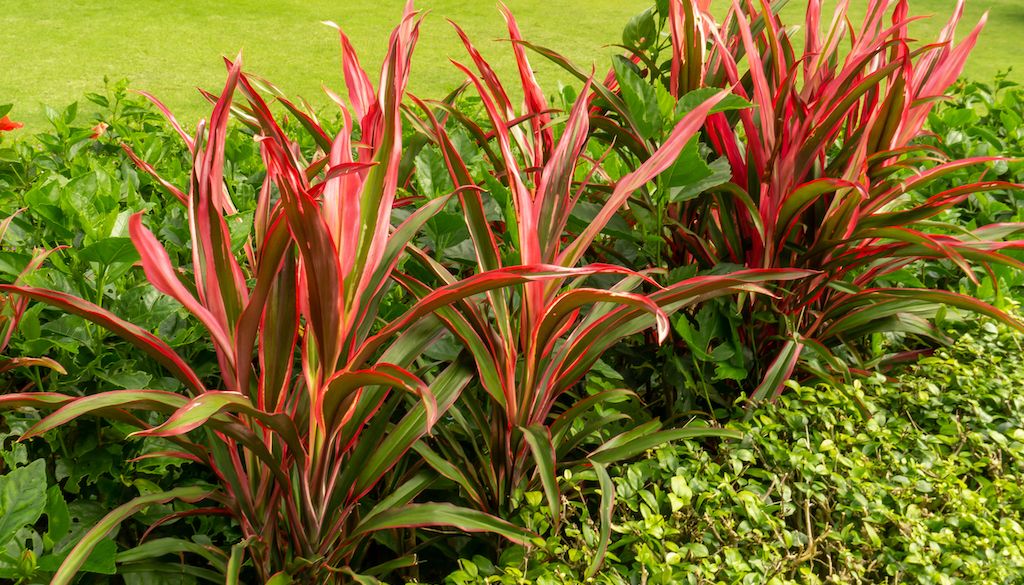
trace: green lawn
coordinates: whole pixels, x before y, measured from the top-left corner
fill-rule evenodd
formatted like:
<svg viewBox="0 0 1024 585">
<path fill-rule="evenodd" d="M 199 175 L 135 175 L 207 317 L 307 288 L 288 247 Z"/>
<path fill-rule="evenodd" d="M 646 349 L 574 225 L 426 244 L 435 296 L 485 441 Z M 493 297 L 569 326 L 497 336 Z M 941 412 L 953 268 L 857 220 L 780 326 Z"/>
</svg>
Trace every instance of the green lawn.
<svg viewBox="0 0 1024 585">
<path fill-rule="evenodd" d="M 27 122 L 30 130 L 43 128 L 42 104 L 62 106 L 102 87 L 103 78 L 129 78 L 135 87 L 154 92 L 190 122 L 206 110 L 194 87 L 214 88 L 222 81 L 223 71 L 219 58 L 243 50 L 247 68 L 275 82 L 287 92 L 323 104 L 321 84 L 342 90 L 337 37 L 322 21 L 331 19 L 345 27 L 366 65 L 377 65 L 384 52 L 387 34 L 400 16 L 402 2 L 398 0 L 205 0 L 5 0 L 0 3 L 0 103 L 16 103 L 12 117 Z M 599 72 L 607 68 L 606 57 L 629 17 L 649 5 L 651 0 L 505 0 L 518 16 L 525 37 L 560 50 L 584 66 L 596 62 Z M 413 91 L 432 98 L 449 89 L 462 78 L 446 59 L 465 55 L 445 18 L 459 21 L 500 69 L 508 70 L 513 66 L 506 46 L 492 41 L 503 35 L 503 21 L 491 0 L 421 0 L 417 6 L 431 10 L 423 30 L 414 68 Z M 999 69 L 1023 63 L 1019 42 L 1024 33 L 1024 4 L 1019 0 L 970 0 L 967 17 L 973 24 L 986 6 L 992 11 L 989 27 L 969 67 L 969 75 L 987 80 Z M 911 0 L 914 14 L 949 13 L 953 0 Z M 541 80 L 553 91 L 560 72 L 536 58 Z M 934 36 L 942 21 L 934 19 L 917 27 L 923 39 Z M 789 13 L 800 12 L 802 2 L 793 0 Z"/>
<path fill-rule="evenodd" d="M 219 57 L 243 51 L 246 68 L 267 78 L 287 92 L 323 104 L 321 85 L 343 90 L 337 32 L 319 23 L 329 19 L 344 27 L 366 67 L 377 68 L 386 48 L 388 35 L 400 17 L 404 2 L 397 0 L 134 0 L 0 0 L 0 103 L 18 104 L 11 117 L 26 121 L 32 128 L 44 123 L 40 104 L 64 105 L 102 87 L 104 77 L 130 79 L 133 86 L 154 93 L 187 119 L 205 113 L 206 105 L 194 90 L 197 86 L 213 90 L 223 83 L 224 69 Z M 430 11 L 424 24 L 413 68 L 412 91 L 433 98 L 453 88 L 463 77 L 448 61 L 448 56 L 464 59 L 465 53 L 446 18 L 459 22 L 495 64 L 509 71 L 514 66 L 507 46 L 493 41 L 507 34 L 494 0 L 419 0 L 416 7 Z M 649 0 L 507 0 L 527 38 L 557 48 L 581 64 L 597 63 L 603 72 L 610 43 L 619 42 L 622 27 L 632 15 L 649 6 Z M 553 84 L 558 72 L 545 63 L 540 73 L 545 83 Z"/>
</svg>

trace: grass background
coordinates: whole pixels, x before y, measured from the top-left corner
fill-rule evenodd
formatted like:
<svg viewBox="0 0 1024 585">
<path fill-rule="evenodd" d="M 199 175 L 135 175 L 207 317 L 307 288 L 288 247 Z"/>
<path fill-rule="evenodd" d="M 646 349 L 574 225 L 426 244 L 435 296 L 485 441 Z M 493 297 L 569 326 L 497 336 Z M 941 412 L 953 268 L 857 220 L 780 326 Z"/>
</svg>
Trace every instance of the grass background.
<svg viewBox="0 0 1024 585">
<path fill-rule="evenodd" d="M 133 87 L 153 92 L 190 124 L 208 111 L 195 87 L 218 91 L 225 71 L 219 57 L 243 51 L 246 68 L 272 81 L 289 94 L 305 97 L 317 105 L 326 103 L 320 88 L 325 84 L 337 91 L 343 90 L 337 34 L 319 22 L 330 19 L 340 24 L 352 40 L 365 68 L 376 70 L 386 48 L 387 36 L 402 12 L 402 0 L 65 0 L 0 0 L 0 104 L 15 103 L 12 118 L 25 122 L 29 132 L 46 128 L 42 104 L 62 107 L 92 91 L 102 91 L 104 79 L 130 78 Z M 628 19 L 650 5 L 652 0 L 505 0 L 517 17 L 525 38 L 560 51 L 582 66 L 594 65 L 601 74 L 608 67 L 607 58 Z M 417 8 L 429 10 L 413 65 L 412 92 L 428 97 L 438 97 L 463 79 L 447 58 L 465 59 L 464 52 L 446 18 L 460 22 L 501 74 L 512 73 L 514 66 L 507 45 L 493 41 L 504 36 L 504 24 L 494 2 L 487 0 L 418 0 Z M 1024 53 L 1019 46 L 1024 34 L 1024 0 L 969 0 L 962 35 L 989 9 L 989 25 L 968 66 L 967 75 L 984 81 L 1008 66 L 1024 70 Z M 952 0 L 911 0 L 911 13 L 940 15 L 914 25 L 913 32 L 922 40 L 933 39 L 956 3 Z M 532 59 L 542 83 L 553 92 L 564 74 L 537 56 Z M 786 10 L 787 22 L 797 24 L 805 2 L 792 0 Z M 852 14 L 864 11 L 865 0 L 853 0 Z M 727 6 L 724 0 L 714 0 L 713 6 Z"/>
</svg>

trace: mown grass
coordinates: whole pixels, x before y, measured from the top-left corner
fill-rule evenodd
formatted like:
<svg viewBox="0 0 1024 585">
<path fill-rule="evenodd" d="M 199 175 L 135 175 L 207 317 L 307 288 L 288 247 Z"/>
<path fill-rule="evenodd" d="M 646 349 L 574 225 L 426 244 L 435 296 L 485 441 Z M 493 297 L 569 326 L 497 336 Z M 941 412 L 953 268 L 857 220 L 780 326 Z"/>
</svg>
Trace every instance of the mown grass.
<svg viewBox="0 0 1024 585">
<path fill-rule="evenodd" d="M 190 123 L 208 109 L 194 88 L 217 89 L 224 76 L 219 57 L 243 51 L 247 68 L 278 84 L 284 91 L 323 105 L 321 85 L 343 90 L 336 33 L 319 22 L 330 19 L 345 27 L 366 65 L 375 65 L 383 57 L 387 36 L 400 14 L 403 2 L 396 0 L 226 0 L 216 3 L 203 0 L 135 0 L 41 0 L 0 2 L 0 103 L 16 103 L 15 118 L 27 122 L 29 131 L 44 129 L 43 104 L 63 106 L 103 87 L 103 79 L 129 78 L 134 87 L 154 92 Z M 603 73 L 606 59 L 629 17 L 650 5 L 650 0 L 505 0 L 517 16 L 526 38 L 559 50 L 584 66 L 594 64 Z M 459 22 L 479 44 L 492 63 L 509 73 L 514 65 L 505 46 L 492 41 L 503 36 L 503 23 L 493 1 L 420 0 L 416 6 L 429 10 L 414 68 L 412 91 L 428 97 L 440 96 L 462 79 L 447 61 L 450 56 L 462 59 L 464 55 L 446 17 Z M 988 80 L 996 71 L 1024 64 L 1018 42 L 1024 34 L 1024 5 L 1018 0 L 970 0 L 963 32 L 987 9 L 992 10 L 989 25 L 968 67 L 968 76 Z M 911 13 L 947 15 L 954 4 L 953 0 L 911 0 Z M 554 92 L 557 81 L 566 77 L 539 57 L 535 61 L 542 82 Z M 934 38 L 945 19 L 936 17 L 915 26 L 922 39 Z M 802 11 L 803 1 L 792 0 L 786 12 L 791 16 Z M 863 11 L 864 2 L 853 2 L 853 12 Z"/>
<path fill-rule="evenodd" d="M 242 50 L 247 69 L 272 81 L 289 94 L 305 97 L 315 104 L 326 104 L 321 87 L 324 83 L 336 91 L 344 90 L 337 32 L 319 23 L 330 19 L 345 28 L 365 66 L 376 68 L 384 55 L 389 34 L 401 15 L 403 0 L 353 0 L 176 0 L 172 3 L 158 0 L 44 0 L 0 2 L 0 103 L 18 104 L 12 116 L 28 123 L 30 129 L 43 129 L 42 104 L 61 106 L 103 88 L 103 79 L 130 78 L 132 86 L 154 93 L 187 119 L 195 119 L 209 108 L 194 88 L 220 89 L 225 71 L 220 59 Z M 419 0 L 416 7 L 430 11 L 424 24 L 413 68 L 412 91 L 428 97 L 441 96 L 464 79 L 448 61 L 449 56 L 466 59 L 448 17 L 464 27 L 493 64 L 510 72 L 514 65 L 505 45 L 493 41 L 507 35 L 495 1 Z M 582 65 L 597 62 L 602 74 L 610 44 L 620 40 L 621 30 L 631 16 L 649 6 L 649 0 L 507 0 L 528 39 L 557 48 Z M 554 90 L 559 71 L 537 59 L 542 79 Z"/>
</svg>

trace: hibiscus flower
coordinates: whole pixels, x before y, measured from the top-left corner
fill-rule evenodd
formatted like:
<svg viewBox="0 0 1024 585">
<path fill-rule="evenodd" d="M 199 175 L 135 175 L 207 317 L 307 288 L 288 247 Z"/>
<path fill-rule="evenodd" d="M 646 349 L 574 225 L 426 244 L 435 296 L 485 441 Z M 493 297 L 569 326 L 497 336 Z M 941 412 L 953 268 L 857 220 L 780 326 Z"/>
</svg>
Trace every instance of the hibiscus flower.
<svg viewBox="0 0 1024 585">
<path fill-rule="evenodd" d="M 6 115 L 0 118 L 0 132 L 6 132 L 18 129 L 23 127 L 23 124 L 18 122 L 13 121 Z"/>
</svg>

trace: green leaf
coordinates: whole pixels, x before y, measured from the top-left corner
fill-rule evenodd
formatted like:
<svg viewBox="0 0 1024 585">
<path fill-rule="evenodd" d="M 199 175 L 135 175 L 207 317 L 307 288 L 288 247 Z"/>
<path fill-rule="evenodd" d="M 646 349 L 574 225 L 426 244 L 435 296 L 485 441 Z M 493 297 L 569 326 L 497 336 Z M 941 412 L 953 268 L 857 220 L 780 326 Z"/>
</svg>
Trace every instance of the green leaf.
<svg viewBox="0 0 1024 585">
<path fill-rule="evenodd" d="M 26 466 L 17 468 L 0 477 L 0 547 L 14 539 L 18 531 L 24 527 L 35 523 L 46 509 L 47 499 L 47 486 L 44 459 L 38 459 Z"/>
<path fill-rule="evenodd" d="M 244 559 L 244 553 L 247 543 L 243 541 L 235 544 L 231 547 L 231 551 L 228 563 L 226 569 L 226 574 L 225 585 L 239 585 L 240 581 L 240 575 L 242 563 Z"/>
<path fill-rule="evenodd" d="M 94 262 L 104 266 L 121 263 L 135 263 L 141 258 L 130 238 L 126 237 L 112 237 L 104 239 L 85 247 L 78 251 L 78 259 L 87 262 Z"/>
<path fill-rule="evenodd" d="M 620 56 L 615 56 L 613 63 L 616 78 L 620 86 L 628 111 L 641 135 L 645 139 L 651 139 L 658 135 L 664 128 L 664 121 L 661 114 L 656 93 L 653 86 L 639 76 L 634 65 L 626 59 Z"/>
<path fill-rule="evenodd" d="M 676 115 L 681 116 L 689 112 L 715 95 L 721 90 L 717 88 L 700 88 L 687 93 L 680 98 L 676 108 Z M 746 100 L 734 94 L 729 94 L 720 101 L 710 110 L 709 114 L 719 113 L 729 111 L 744 109 L 752 107 L 752 104 Z"/>
<path fill-rule="evenodd" d="M 597 476 L 601 492 L 601 498 L 599 506 L 599 536 L 598 547 L 586 573 L 586 578 L 589 579 L 595 575 L 603 562 L 609 544 L 613 509 L 615 502 L 615 487 L 604 465 L 591 459 L 591 465 Z"/>
<path fill-rule="evenodd" d="M 557 527 L 560 520 L 560 496 L 556 473 L 555 451 L 549 430 L 542 425 L 537 424 L 527 427 L 520 427 L 533 455 L 547 500 L 553 523 Z"/>
<path fill-rule="evenodd" d="M 46 495 L 46 504 L 44 512 L 48 518 L 47 532 L 43 535 L 48 549 L 52 549 L 55 544 L 65 537 L 71 528 L 71 519 L 69 510 L 60 487 L 55 485 L 48 489 Z"/>
<path fill-rule="evenodd" d="M 290 575 L 282 571 L 274 574 L 268 581 L 266 585 L 291 585 L 294 581 Z"/>
<path fill-rule="evenodd" d="M 727 159 L 724 157 L 717 159 L 709 164 L 705 163 L 702 158 L 696 157 L 699 162 L 695 161 L 685 172 L 678 176 L 673 168 L 673 180 L 670 184 L 669 199 L 673 204 L 693 199 L 705 192 L 729 182 L 732 176 L 732 171 Z"/>
<path fill-rule="evenodd" d="M 630 19 L 623 31 L 622 36 L 623 45 L 636 49 L 643 49 L 652 45 L 657 38 L 658 34 L 654 8 L 652 7 L 636 15 Z"/>
</svg>

